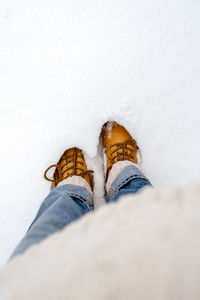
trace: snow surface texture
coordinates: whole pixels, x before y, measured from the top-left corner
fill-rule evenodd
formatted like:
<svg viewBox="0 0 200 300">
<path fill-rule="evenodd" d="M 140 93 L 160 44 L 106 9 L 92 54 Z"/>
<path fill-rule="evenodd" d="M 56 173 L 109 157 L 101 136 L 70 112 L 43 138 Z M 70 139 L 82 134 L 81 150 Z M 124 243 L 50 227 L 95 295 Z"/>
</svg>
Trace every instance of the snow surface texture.
<svg viewBox="0 0 200 300">
<path fill-rule="evenodd" d="M 199 140 L 200 120 L 200 0 L 185 1 L 181 0 L 122 0 L 59 0 L 0 0 L 0 123 L 1 139 L 0 162 L 1 166 L 0 239 L 0 264 L 4 264 L 16 245 L 25 233 L 43 199 L 49 191 L 50 185 L 43 178 L 43 172 L 50 164 L 55 163 L 66 148 L 73 146 L 81 147 L 89 156 L 89 164 L 95 171 L 95 201 L 97 207 L 102 203 L 103 191 L 102 161 L 99 144 L 99 135 L 102 124 L 109 119 L 117 121 L 124 125 L 136 139 L 142 154 L 142 168 L 155 187 L 174 184 L 183 185 L 191 181 L 200 181 L 200 144 Z"/>
</svg>

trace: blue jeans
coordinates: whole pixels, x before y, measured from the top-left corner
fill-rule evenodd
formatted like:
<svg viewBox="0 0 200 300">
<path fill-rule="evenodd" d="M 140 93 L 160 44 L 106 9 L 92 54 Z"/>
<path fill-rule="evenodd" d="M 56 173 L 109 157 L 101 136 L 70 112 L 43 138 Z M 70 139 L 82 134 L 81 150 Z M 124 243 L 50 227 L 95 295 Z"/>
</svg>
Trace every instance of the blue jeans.
<svg viewBox="0 0 200 300">
<path fill-rule="evenodd" d="M 93 211 L 92 196 L 85 188 L 76 185 L 66 184 L 52 189 L 52 190 L 42 203 L 36 216 L 29 228 L 26 234 L 13 253 L 10 259 L 24 252 L 33 245 L 39 243 L 52 234 L 61 230 L 71 223 L 77 220 L 84 215 Z M 117 177 L 112 184 L 109 191 L 106 196 L 106 201 L 109 202 L 117 201 L 121 195 L 136 193 L 143 188 L 147 186 L 151 186 L 151 184 L 148 180 L 135 165 L 125 167 Z"/>
</svg>

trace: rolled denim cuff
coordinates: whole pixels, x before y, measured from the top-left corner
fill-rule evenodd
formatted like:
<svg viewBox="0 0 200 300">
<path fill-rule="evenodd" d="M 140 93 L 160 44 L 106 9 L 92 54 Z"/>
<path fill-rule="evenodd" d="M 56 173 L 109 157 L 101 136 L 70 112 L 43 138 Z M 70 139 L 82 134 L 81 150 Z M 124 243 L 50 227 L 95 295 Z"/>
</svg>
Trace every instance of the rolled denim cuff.
<svg viewBox="0 0 200 300">
<path fill-rule="evenodd" d="M 65 185 L 58 186 L 53 189 L 52 189 L 51 193 L 61 193 L 67 195 L 65 196 L 69 196 L 77 198 L 82 201 L 86 203 L 90 208 L 93 207 L 93 202 L 92 195 L 86 188 L 79 186 L 71 184 L 63 184 Z"/>
<path fill-rule="evenodd" d="M 113 182 L 108 192 L 106 197 L 107 201 L 109 201 L 119 192 L 120 188 L 121 188 L 130 181 L 134 179 L 139 178 L 144 179 L 148 181 L 148 180 L 144 174 L 134 165 L 132 165 L 124 168 Z"/>
</svg>

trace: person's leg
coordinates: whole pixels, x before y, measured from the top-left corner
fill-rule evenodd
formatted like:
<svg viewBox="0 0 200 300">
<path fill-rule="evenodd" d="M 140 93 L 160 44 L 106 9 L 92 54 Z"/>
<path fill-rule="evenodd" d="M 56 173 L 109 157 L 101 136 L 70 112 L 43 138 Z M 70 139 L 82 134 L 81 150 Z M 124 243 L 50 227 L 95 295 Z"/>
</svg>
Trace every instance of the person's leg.
<svg viewBox="0 0 200 300">
<path fill-rule="evenodd" d="M 15 250 L 10 259 L 14 258 L 15 256 L 23 253 L 33 245 L 37 244 L 54 233 L 62 229 L 72 222 L 78 219 L 88 212 L 92 210 L 93 206 L 92 195 L 92 187 L 91 174 L 93 171 L 87 169 L 87 166 L 82 151 L 77 148 L 70 148 L 65 151 L 56 165 L 52 165 L 45 171 L 44 176 L 46 180 L 53 182 L 55 187 L 43 202 L 34 220 L 28 230 L 25 236 Z M 47 173 L 52 167 L 56 167 L 53 178 L 52 180 L 47 177 Z"/>
<path fill-rule="evenodd" d="M 119 162 L 113 165 L 113 166 L 110 172 L 106 186 L 107 193 L 106 197 L 106 201 L 109 202 L 117 201 L 121 196 L 128 194 L 133 194 L 137 193 L 146 187 L 150 187 L 152 186 L 150 182 L 145 176 L 139 169 L 137 165 L 130 162 L 124 161 L 123 162 Z"/>
<path fill-rule="evenodd" d="M 56 232 L 61 230 L 69 224 L 83 216 L 85 214 L 93 210 L 93 205 L 91 199 L 92 195 L 85 187 L 69 184 L 64 184 L 53 189 L 50 193 L 45 199 L 41 205 L 37 214 L 34 220 L 30 226 L 25 236 L 19 244 L 13 253 L 10 259 L 11 259 L 20 254 L 22 254 L 29 248 L 33 245 L 39 243 L 52 234 Z"/>
<path fill-rule="evenodd" d="M 151 184 L 145 176 L 141 171 L 138 166 L 138 160 L 137 156 L 139 148 L 136 141 L 124 127 L 116 122 L 109 121 L 103 125 L 101 134 L 102 142 L 106 159 L 105 174 L 106 172 L 106 188 L 107 194 L 106 198 L 107 202 L 112 201 L 116 201 L 122 195 L 132 193 L 136 193 L 142 189 L 147 186 L 151 186 Z"/>
</svg>

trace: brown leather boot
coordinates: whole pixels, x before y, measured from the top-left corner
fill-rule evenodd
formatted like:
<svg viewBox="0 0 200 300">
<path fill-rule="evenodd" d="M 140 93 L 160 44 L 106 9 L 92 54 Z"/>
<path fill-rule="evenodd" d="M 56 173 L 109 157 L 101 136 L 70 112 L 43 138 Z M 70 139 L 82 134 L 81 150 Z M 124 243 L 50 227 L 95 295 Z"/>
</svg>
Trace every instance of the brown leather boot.
<svg viewBox="0 0 200 300">
<path fill-rule="evenodd" d="M 54 183 L 54 186 L 57 186 L 59 182 L 71 176 L 75 175 L 83 177 L 88 183 L 92 189 L 92 184 L 91 173 L 93 173 L 93 171 L 91 170 L 87 170 L 87 166 L 85 161 L 84 156 L 81 149 L 75 148 L 70 148 L 64 152 L 60 159 L 56 165 L 52 165 L 45 170 L 44 177 L 45 179 Z M 54 174 L 54 179 L 49 179 L 47 176 L 47 172 L 54 167 L 56 168 Z"/>
<path fill-rule="evenodd" d="M 138 162 L 137 157 L 137 152 L 139 148 L 138 147 L 136 142 L 129 133 L 124 127 L 115 122 L 108 121 L 108 122 L 103 125 L 101 134 L 103 147 L 107 158 L 107 162 L 106 181 L 107 179 L 110 171 L 114 163 L 125 160 L 132 161 L 130 162 L 136 163 Z"/>
</svg>

